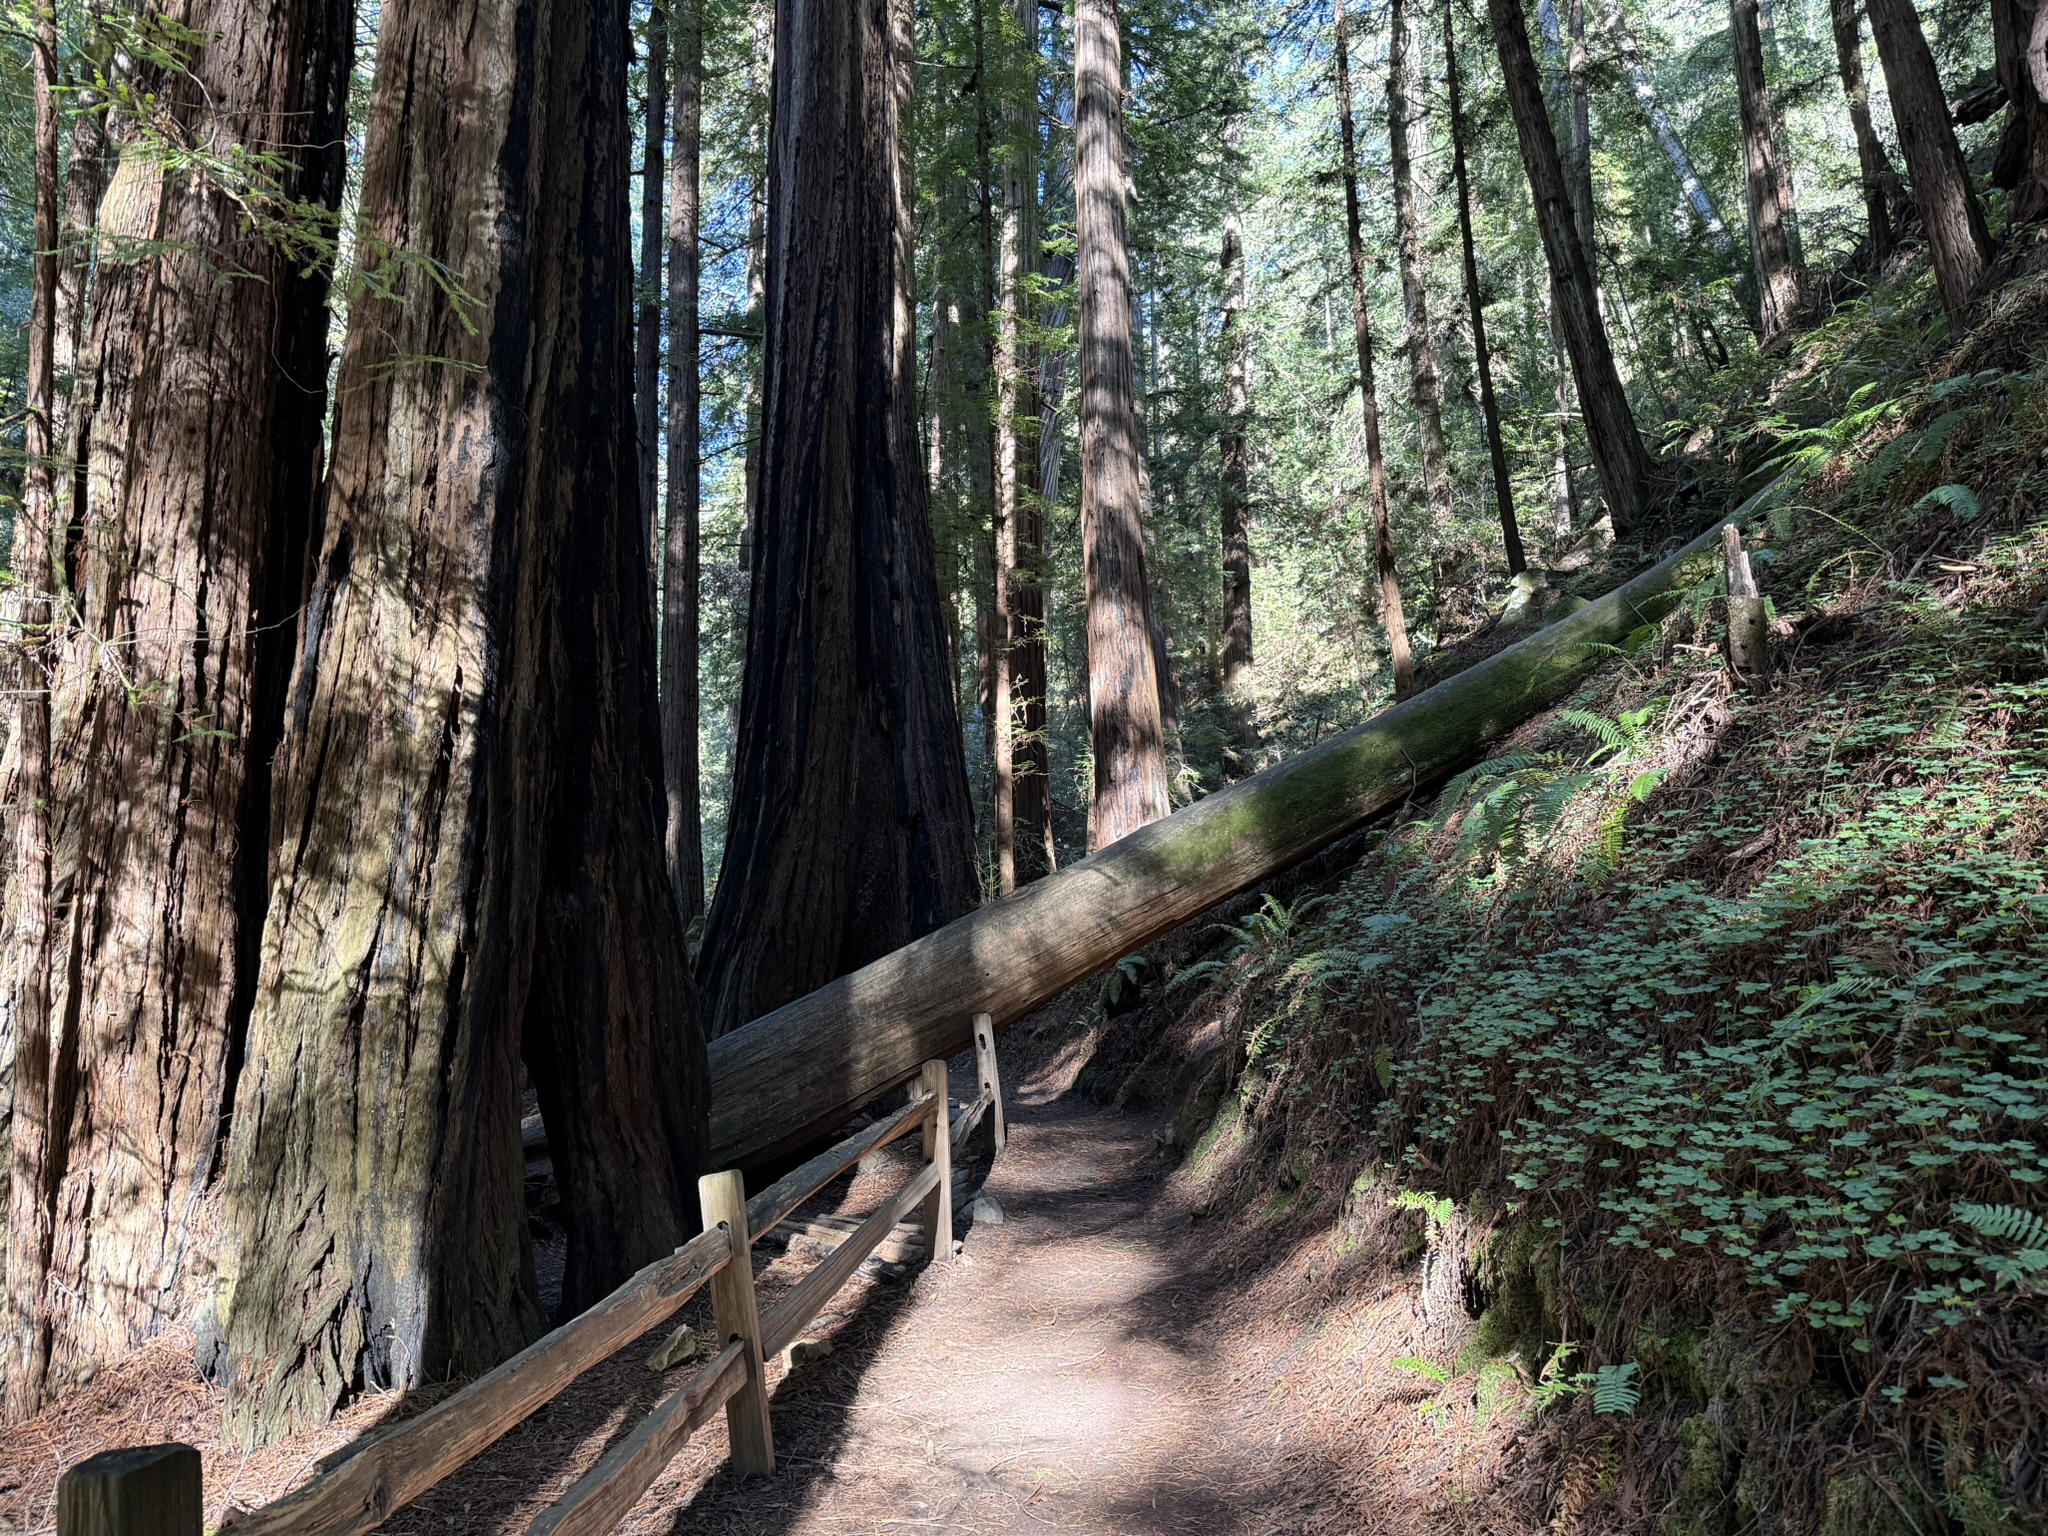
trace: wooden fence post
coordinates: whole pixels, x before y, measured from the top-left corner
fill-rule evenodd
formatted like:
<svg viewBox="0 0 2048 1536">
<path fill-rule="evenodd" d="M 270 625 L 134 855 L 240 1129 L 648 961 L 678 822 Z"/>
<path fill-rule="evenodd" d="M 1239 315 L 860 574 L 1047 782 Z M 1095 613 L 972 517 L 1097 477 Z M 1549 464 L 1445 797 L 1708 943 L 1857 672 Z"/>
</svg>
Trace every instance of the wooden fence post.
<svg viewBox="0 0 2048 1536">
<path fill-rule="evenodd" d="M 197 1450 L 180 1442 L 102 1451 L 64 1472 L 58 1487 L 58 1536 L 202 1536 L 203 1496 L 201 1456 Z"/>
<path fill-rule="evenodd" d="M 934 1097 L 934 1113 L 924 1129 L 923 1144 L 925 1159 L 937 1167 L 937 1182 L 921 1208 L 928 1260 L 951 1259 L 953 1222 L 951 1177 L 950 1098 L 947 1064 L 943 1059 L 924 1062 L 920 1076 L 921 1091 Z"/>
<path fill-rule="evenodd" d="M 715 1323 L 721 1348 L 735 1339 L 743 1341 L 747 1382 L 726 1404 L 732 1464 L 737 1474 L 772 1474 L 775 1460 L 761 1344 L 761 1331 L 751 1265 L 751 1248 L 743 1176 L 737 1169 L 704 1175 L 699 1182 L 702 1219 L 707 1228 L 724 1222 L 731 1234 L 732 1254 L 729 1263 L 712 1277 L 711 1290 Z"/>
<path fill-rule="evenodd" d="M 992 1015 L 978 1012 L 973 1019 L 973 1038 L 981 1089 L 990 1096 L 990 1115 L 992 1150 L 999 1155 L 1006 1145 L 1007 1133 L 993 1029 Z"/>
<path fill-rule="evenodd" d="M 1768 687 L 1770 664 L 1769 630 L 1765 602 L 1755 581 L 1740 529 L 1731 523 L 1721 530 L 1727 598 L 1728 658 L 1739 680 L 1757 688 Z"/>
</svg>

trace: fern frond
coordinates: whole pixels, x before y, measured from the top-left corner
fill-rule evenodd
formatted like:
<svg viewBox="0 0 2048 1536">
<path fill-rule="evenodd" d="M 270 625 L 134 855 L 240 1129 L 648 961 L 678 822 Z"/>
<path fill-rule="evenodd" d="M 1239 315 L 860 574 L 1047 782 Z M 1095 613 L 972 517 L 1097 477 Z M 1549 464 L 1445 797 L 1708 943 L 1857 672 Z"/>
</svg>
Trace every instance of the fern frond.
<svg viewBox="0 0 2048 1536">
<path fill-rule="evenodd" d="M 1593 1374 L 1592 1389 L 1595 1413 L 1632 1417 L 1641 1400 L 1642 1388 L 1638 1376 L 1639 1367 L 1635 1362 L 1599 1366 Z"/>
<path fill-rule="evenodd" d="M 2048 1221 L 2038 1214 L 2013 1205 L 1957 1201 L 1952 1208 L 1955 1218 L 1984 1237 L 2010 1243 L 2024 1250 L 2048 1250 Z"/>
</svg>

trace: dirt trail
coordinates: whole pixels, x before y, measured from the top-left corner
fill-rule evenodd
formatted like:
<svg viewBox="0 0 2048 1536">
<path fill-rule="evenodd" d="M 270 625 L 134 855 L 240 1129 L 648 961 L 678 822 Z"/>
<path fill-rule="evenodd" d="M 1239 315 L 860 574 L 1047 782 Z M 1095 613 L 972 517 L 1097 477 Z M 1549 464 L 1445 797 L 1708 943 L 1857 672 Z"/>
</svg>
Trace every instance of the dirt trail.
<svg viewBox="0 0 2048 1536">
<path fill-rule="evenodd" d="M 672 1529 L 804 1533 L 876 1531 L 1200 1533 L 1249 1529 L 1232 1500 L 1263 1456 L 1204 1389 L 1206 1366 L 1173 1318 L 1196 1290 L 1189 1214 L 1158 1198 L 1168 1168 L 1149 1122 L 1062 1100 L 1012 1108 L 1011 1140 L 981 1192 L 1001 1206 L 1002 1224 L 976 1221 L 957 1260 L 926 1269 L 867 1334 L 799 1366 L 777 1389 L 774 1412 L 782 1467 L 775 1485 L 714 1481 Z"/>
</svg>

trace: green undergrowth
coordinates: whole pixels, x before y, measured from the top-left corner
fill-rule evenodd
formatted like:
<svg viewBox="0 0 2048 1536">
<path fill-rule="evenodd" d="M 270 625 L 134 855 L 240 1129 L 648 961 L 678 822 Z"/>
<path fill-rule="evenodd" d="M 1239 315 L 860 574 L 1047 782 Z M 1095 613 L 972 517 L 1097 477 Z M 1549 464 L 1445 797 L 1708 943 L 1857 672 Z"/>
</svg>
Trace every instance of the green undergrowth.
<svg viewBox="0 0 2048 1536">
<path fill-rule="evenodd" d="M 1194 1146 L 1197 1175 L 1282 1213 L 1303 1205 L 1305 1156 L 1330 1187 L 1419 1192 L 1451 1202 L 1469 1225 L 1477 1318 L 1466 1363 L 1515 1358 L 1532 1385 L 1568 1343 L 1580 1377 L 1640 1385 L 1618 1473 L 1594 1503 L 1665 1511 L 1655 1529 L 1735 1533 L 1768 1512 L 1788 1529 L 1998 1533 L 2038 1529 L 2048 1514 L 2048 466 L 2048 285 L 2011 284 L 1984 328 L 1951 349 L 1915 325 L 1911 290 L 1848 306 L 1793 359 L 1759 420 L 1719 427 L 1723 473 L 1744 492 L 1775 483 L 1757 567 L 1774 612 L 1778 669 L 1765 689 L 1736 688 L 1720 658 L 1720 590 L 1710 583 L 1584 688 L 1388 833 L 1331 896 L 1240 923 L 1201 974 L 1236 1005 L 1227 1090 Z M 1536 1434 L 1566 1461 L 1615 1431 L 1584 1395 L 1564 1399 Z"/>
</svg>

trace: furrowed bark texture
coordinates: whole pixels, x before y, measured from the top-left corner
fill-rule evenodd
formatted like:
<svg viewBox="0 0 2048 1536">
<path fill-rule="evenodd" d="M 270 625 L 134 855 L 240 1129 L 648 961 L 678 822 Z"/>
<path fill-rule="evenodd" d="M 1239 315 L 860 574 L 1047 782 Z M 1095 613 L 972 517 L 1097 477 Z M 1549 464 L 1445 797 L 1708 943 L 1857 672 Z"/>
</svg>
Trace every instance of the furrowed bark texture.
<svg viewBox="0 0 2048 1536">
<path fill-rule="evenodd" d="M 644 539 L 651 567 L 660 560 L 660 377 L 662 340 L 663 238 L 662 222 L 668 106 L 668 18 L 662 0 L 654 0 L 648 16 L 642 156 L 640 289 L 635 337 L 635 409 L 639 486 L 644 518 Z"/>
<path fill-rule="evenodd" d="M 702 12 L 700 0 L 673 0 L 671 15 L 675 62 L 673 162 L 671 172 L 668 239 L 669 366 L 666 428 L 669 475 L 666 491 L 660 647 L 663 766 L 666 790 L 665 855 L 670 878 L 686 925 L 702 915 L 706 903 L 700 792 L 700 459 L 700 197 L 702 70 Z"/>
<path fill-rule="evenodd" d="M 1464 290 L 1472 336 L 1483 420 L 1509 576 L 1521 574 L 1526 565 L 1503 438 L 1484 317 L 1484 298 L 1477 264 L 1466 143 L 1466 130 L 1453 15 L 1453 0 L 1444 0 L 1442 17 L 1450 126 L 1453 148 L 1453 175 L 1458 204 Z"/>
<path fill-rule="evenodd" d="M 975 903 L 977 892 L 964 760 L 945 653 L 918 441 L 910 311 L 903 301 L 910 212 L 901 195 L 895 26 L 886 0 L 787 0 L 779 7 L 767 233 L 766 354 L 756 560 L 729 836 L 700 956 L 708 1035 L 718 1036 L 946 923 Z"/>
<path fill-rule="evenodd" d="M 1000 28 L 991 36 L 985 3 L 976 0 L 972 8 L 976 102 L 977 207 L 983 287 L 991 302 L 983 320 L 984 360 L 993 410 L 987 440 L 991 519 L 991 660 L 990 664 L 991 774 L 991 828 L 997 892 L 1007 895 L 1017 884 L 1015 781 L 1016 731 L 1014 681 L 1015 614 L 1013 609 L 1019 494 L 1016 472 L 1016 377 L 1019 345 L 1018 290 L 1008 226 L 1008 197 L 997 179 L 989 78 L 1001 50 Z M 1004 201 L 1004 231 L 998 236 L 996 202 Z"/>
<path fill-rule="evenodd" d="M 1589 61 L 1586 47 L 1583 0 L 1568 0 L 1567 76 L 1569 104 L 1568 151 L 1566 157 L 1567 182 L 1576 228 L 1586 261 L 1597 282 L 1598 258 L 1591 167 Z"/>
<path fill-rule="evenodd" d="M 364 223 L 390 250 L 433 260 L 461 290 L 453 295 L 417 260 L 389 259 L 398 298 L 359 298 L 341 367 L 329 508 L 279 762 L 276 867 L 257 1003 L 224 1180 L 228 1247 L 203 1356 L 224 1380 L 229 1433 L 254 1441 L 323 1420 L 351 1386 L 402 1388 L 491 1366 L 540 1327 L 523 1205 L 517 1088 L 522 1055 L 539 1096 L 569 1231 L 563 1311 L 578 1311 L 695 1226 L 688 1195 L 701 1165 L 704 1079 L 680 918 L 660 855 L 661 794 L 651 606 L 633 414 L 626 0 L 466 0 L 449 7 L 403 0 L 385 9 L 363 180 Z"/>
<path fill-rule="evenodd" d="M 1253 661 L 1251 580 L 1249 463 L 1246 432 L 1249 409 L 1249 349 L 1246 319 L 1246 272 L 1242 217 L 1233 210 L 1224 219 L 1221 253 L 1223 302 L 1218 342 L 1224 364 L 1222 419 L 1219 436 L 1221 470 L 1220 519 L 1225 586 L 1220 656 L 1221 688 L 1237 715 L 1236 730 L 1242 747 L 1254 745 L 1249 696 Z"/>
<path fill-rule="evenodd" d="M 13 1053 L 9 1083 L 10 1193 L 6 1252 L 5 1420 L 24 1419 L 41 1407 L 53 1334 L 53 1309 L 47 1283 L 53 1248 L 53 1185 L 59 1168 L 57 1116 L 53 1102 L 52 981 L 47 955 L 52 887 L 50 648 L 53 579 L 55 334 L 58 299 L 58 23 L 54 0 L 45 0 L 33 12 L 33 226 L 23 501 L 13 556 L 25 588 L 18 611 L 22 626 L 14 727 L 18 752 L 11 942 L 7 959 Z"/>
<path fill-rule="evenodd" d="M 151 135 L 131 134 L 103 209 L 93 311 L 72 406 L 79 481 L 58 537 L 77 611 L 55 648 L 50 714 L 51 889 L 58 895 L 38 951 L 18 954 L 14 968 L 37 967 L 49 1005 L 46 1141 L 35 1159 L 16 1154 L 10 1230 L 48 1235 L 41 1256 L 18 1237 L 10 1257 L 10 1292 L 41 1317 L 40 1345 L 9 1368 L 9 1398 L 18 1409 L 191 1313 L 212 1254 L 199 1218 L 246 1020 L 264 911 L 270 775 L 316 497 L 326 390 L 327 276 L 287 250 L 288 231 L 250 218 L 247 203 L 204 177 L 165 171 L 163 136 L 221 157 L 252 148 L 282 155 L 279 196 L 332 206 L 340 196 L 342 119 L 353 32 L 349 7 L 331 0 L 272 5 L 203 0 L 174 14 L 195 39 L 177 69 L 149 62 L 132 83 L 157 103 Z"/>
<path fill-rule="evenodd" d="M 1995 66 L 1998 80 L 2005 88 L 2009 111 L 1996 154 L 1992 184 L 2012 192 L 2011 218 L 2014 224 L 2032 222 L 2048 214 L 2048 11 L 2035 0 L 1991 0 Z"/>
<path fill-rule="evenodd" d="M 1427 145 L 1418 86 L 1420 58 L 1407 13 L 1407 0 L 1391 0 L 1387 95 L 1390 154 L 1396 213 L 1398 263 L 1402 287 L 1412 404 L 1418 423 L 1426 493 L 1433 522 L 1447 531 L 1451 515 L 1448 449 L 1442 426 L 1442 386 L 1432 331 L 1426 281 L 1426 261 L 1414 163 Z"/>
<path fill-rule="evenodd" d="M 1615 364 L 1599 307 L 1595 278 L 1578 237 L 1572 205 L 1519 0 L 1487 0 L 1511 110 L 1551 275 L 1554 310 L 1562 330 L 1597 472 L 1616 532 L 1625 534 L 1648 507 L 1651 495 L 1652 462 L 1643 445 Z"/>
<path fill-rule="evenodd" d="M 1871 119 L 1868 84 L 1863 65 L 1859 0 L 1831 0 L 1831 15 L 1838 70 L 1858 150 L 1860 184 L 1866 213 L 1868 254 L 1873 267 L 1882 264 L 1894 247 L 1893 223 L 1905 205 L 1905 194 Z"/>
<path fill-rule="evenodd" d="M 1793 322 L 1800 305 L 1800 275 L 1790 245 L 1786 201 L 1758 18 L 1758 0 L 1730 0 L 1730 32 L 1738 97 L 1750 245 L 1755 276 L 1760 339 L 1769 343 Z"/>
<path fill-rule="evenodd" d="M 1120 28 L 1115 0 L 1076 0 L 1074 18 L 1076 231 L 1078 244 L 1081 500 L 1094 778 L 1089 848 L 1100 849 L 1169 812 L 1159 683 L 1155 660 L 1144 548 L 1141 450 L 1136 413 L 1131 287 L 1126 224 Z"/>
<path fill-rule="evenodd" d="M 1016 879 L 1024 883 L 1055 869 L 1047 714 L 1045 534 L 1039 463 L 1041 450 L 1036 346 L 1027 340 L 1033 302 L 1029 281 L 1038 275 L 1041 243 L 1038 214 L 1038 0 L 1013 0 L 1014 30 L 1008 35 L 1003 117 L 1007 156 L 1002 166 L 1002 314 L 1013 336 L 1002 398 L 1009 432 L 1007 447 L 999 441 L 999 465 L 1014 497 L 1014 557 L 1009 596 L 1012 612 L 1011 689 L 1017 729 L 1013 748 Z"/>
<path fill-rule="evenodd" d="M 954 1055 L 970 1040 L 973 1014 L 986 1011 L 1003 1028 L 1072 985 L 1231 895 L 1297 862 L 1401 802 L 1572 690 L 1630 631 L 1669 612 L 1687 585 L 1708 577 L 1718 556 L 1721 522 L 1742 520 L 1755 498 L 1663 562 L 1559 622 L 1320 746 L 1221 791 L 834 983 L 712 1044 L 712 1160 L 721 1167 L 753 1166 L 825 1133 L 881 1094 L 917 1075 L 921 1061 Z"/>
<path fill-rule="evenodd" d="M 1966 320 L 1972 295 L 1989 261 L 1991 240 L 1956 139 L 1939 77 L 1912 0 L 1867 0 L 1867 10 L 1886 79 L 1894 118 L 1936 274 L 1938 288 L 1952 327 L 1960 331 Z"/>
<path fill-rule="evenodd" d="M 1382 623 L 1388 640 L 1396 700 L 1406 698 L 1414 689 L 1413 663 L 1392 543 L 1365 272 L 1346 22 L 1342 0 L 1337 0 L 1334 9 L 1336 79 L 1346 206 L 1346 236 L 1354 337 L 1368 468 L 1368 492 L 1373 542 L 1373 558 L 1378 585 Z"/>
</svg>

